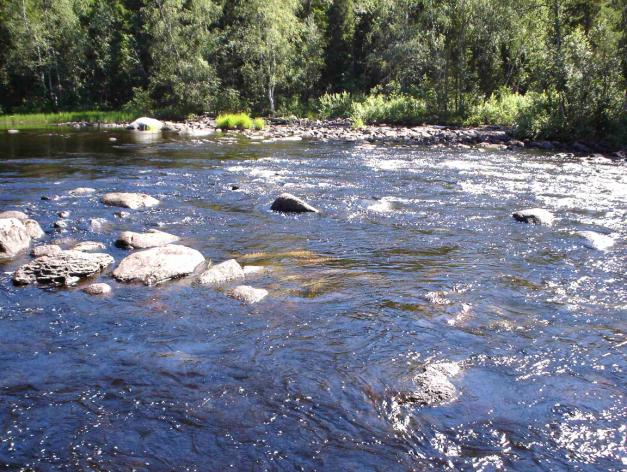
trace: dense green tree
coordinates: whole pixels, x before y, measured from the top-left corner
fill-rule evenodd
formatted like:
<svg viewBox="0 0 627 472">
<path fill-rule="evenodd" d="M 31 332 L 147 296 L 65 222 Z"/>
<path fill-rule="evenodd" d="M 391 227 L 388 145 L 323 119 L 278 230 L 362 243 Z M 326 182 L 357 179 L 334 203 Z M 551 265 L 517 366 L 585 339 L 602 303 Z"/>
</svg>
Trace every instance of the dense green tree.
<svg viewBox="0 0 627 472">
<path fill-rule="evenodd" d="M 353 0 L 334 0 L 328 11 L 326 58 L 326 69 L 325 78 L 330 89 L 334 91 L 339 91 L 353 88 L 354 69 L 353 48 L 356 24 Z"/>
</svg>

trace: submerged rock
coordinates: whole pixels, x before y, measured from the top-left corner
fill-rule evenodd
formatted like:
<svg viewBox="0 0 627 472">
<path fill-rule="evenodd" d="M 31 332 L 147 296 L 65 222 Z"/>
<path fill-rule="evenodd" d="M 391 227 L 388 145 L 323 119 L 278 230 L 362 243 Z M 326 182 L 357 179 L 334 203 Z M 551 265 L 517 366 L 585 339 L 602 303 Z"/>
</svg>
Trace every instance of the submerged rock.
<svg viewBox="0 0 627 472">
<path fill-rule="evenodd" d="M 28 230 L 21 220 L 14 218 L 5 218 L 0 220 L 0 258 L 11 258 L 29 247 L 31 242 L 31 237 Z"/>
<path fill-rule="evenodd" d="M 96 274 L 115 261 L 110 255 L 102 253 L 86 253 L 78 251 L 69 250 L 58 253 L 41 257 L 21 267 L 13 274 L 13 282 L 18 285 L 23 285 L 35 283 L 63 286 L 74 285 L 81 278 Z"/>
<path fill-rule="evenodd" d="M 581 231 L 576 234 L 583 238 L 583 243 L 587 248 L 603 251 L 607 250 L 615 244 L 615 240 L 611 237 L 603 234 L 591 231 Z"/>
<path fill-rule="evenodd" d="M 241 285 L 227 292 L 227 296 L 231 298 L 235 299 L 247 304 L 254 304 L 259 302 L 265 298 L 268 294 L 268 291 L 264 289 L 259 289 L 249 286 Z"/>
<path fill-rule="evenodd" d="M 60 246 L 52 244 L 44 245 L 38 246 L 32 249 L 31 254 L 35 258 L 54 255 L 62 252 L 62 248 Z"/>
<path fill-rule="evenodd" d="M 69 227 L 69 223 L 65 220 L 57 220 L 53 225 L 54 228 L 59 230 L 63 230 L 68 228 Z"/>
<path fill-rule="evenodd" d="M 117 280 L 128 282 L 141 282 L 147 285 L 155 285 L 171 279 L 178 278 L 192 274 L 200 264 L 204 263 L 204 258 L 200 252 L 184 246 L 176 245 L 165 245 L 167 246 L 156 247 L 133 253 L 122 260 L 119 266 L 114 270 L 113 275 Z"/>
<path fill-rule="evenodd" d="M 555 219 L 553 214 L 547 210 L 539 208 L 533 208 L 531 209 L 527 209 L 514 212 L 511 216 L 517 221 L 527 223 L 539 224 L 548 225 L 552 225 Z"/>
<path fill-rule="evenodd" d="M 211 267 L 200 275 L 199 279 L 198 279 L 201 284 L 205 284 L 212 285 L 224 283 L 233 280 L 243 278 L 245 277 L 244 271 L 240 265 L 236 260 L 231 259 Z"/>
<path fill-rule="evenodd" d="M 96 283 L 86 286 L 82 291 L 90 295 L 103 295 L 110 294 L 112 290 L 111 286 L 105 283 Z"/>
<path fill-rule="evenodd" d="M 435 406 L 450 402 L 456 398 L 457 394 L 455 386 L 450 382 L 449 378 L 458 375 L 461 369 L 457 363 L 449 362 L 442 362 L 428 365 L 423 372 L 417 375 L 414 379 L 417 388 L 412 392 L 403 395 L 401 399 L 404 402 L 415 403 L 421 406 Z"/>
<path fill-rule="evenodd" d="M 167 245 L 171 243 L 179 241 L 180 237 L 154 229 L 150 229 L 145 233 L 138 233 L 130 231 L 123 231 L 119 236 L 116 242 L 116 245 L 127 248 L 133 248 L 142 249 Z"/>
<path fill-rule="evenodd" d="M 111 225 L 109 221 L 104 218 L 93 218 L 89 220 L 89 230 L 96 233 L 105 232 L 110 229 Z"/>
<path fill-rule="evenodd" d="M 71 214 L 71 212 L 67 210 L 63 210 L 65 211 L 61 211 L 57 212 L 57 216 L 60 218 L 64 219 L 69 218 L 69 217 Z"/>
<path fill-rule="evenodd" d="M 260 266 L 248 265 L 243 267 L 244 276 L 249 277 L 262 274 L 268 269 L 264 266 Z"/>
<path fill-rule="evenodd" d="M 106 245 L 100 242 L 92 241 L 85 241 L 79 243 L 75 245 L 72 249 L 78 251 L 87 252 L 106 249 Z"/>
<path fill-rule="evenodd" d="M 104 204 L 112 206 L 115 206 L 133 209 L 138 209 L 154 207 L 160 203 L 160 201 L 149 195 L 141 193 L 115 192 L 105 194 L 101 199 Z"/>
<path fill-rule="evenodd" d="M 142 131 L 161 131 L 164 127 L 164 123 L 156 119 L 147 117 L 142 117 L 137 119 L 128 125 L 127 129 Z"/>
<path fill-rule="evenodd" d="M 88 195 L 96 192 L 96 189 L 87 187 L 80 187 L 69 191 L 69 194 L 73 196 L 79 196 Z"/>
<path fill-rule="evenodd" d="M 271 211 L 291 213 L 318 212 L 318 210 L 297 197 L 288 193 L 284 193 L 276 198 L 271 207 Z"/>
</svg>

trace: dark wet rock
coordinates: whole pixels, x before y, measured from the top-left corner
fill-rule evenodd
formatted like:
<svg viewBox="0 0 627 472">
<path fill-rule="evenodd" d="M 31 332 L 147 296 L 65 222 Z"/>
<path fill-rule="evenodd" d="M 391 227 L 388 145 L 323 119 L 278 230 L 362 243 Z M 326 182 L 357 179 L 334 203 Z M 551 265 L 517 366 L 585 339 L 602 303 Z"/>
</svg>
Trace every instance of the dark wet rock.
<svg viewBox="0 0 627 472">
<path fill-rule="evenodd" d="M 554 217 L 552 213 L 547 210 L 539 208 L 533 208 L 531 209 L 527 209 L 514 212 L 512 216 L 515 220 L 520 222 L 537 224 L 550 225 L 554 222 Z"/>
<path fill-rule="evenodd" d="M 29 247 L 31 242 L 31 237 L 28 230 L 21 220 L 14 218 L 5 218 L 0 220 L 0 258 L 11 258 Z"/>
<path fill-rule="evenodd" d="M 80 196 L 89 195 L 96 192 L 96 189 L 88 187 L 80 187 L 69 191 L 69 194 L 73 196 Z"/>
<path fill-rule="evenodd" d="M 198 278 L 199 283 L 207 285 L 215 285 L 227 282 L 233 280 L 240 279 L 245 277 L 244 271 L 240 265 L 236 260 L 231 259 L 211 267 L 200 275 L 199 280 Z"/>
<path fill-rule="evenodd" d="M 66 210 L 62 211 L 59 211 L 57 214 L 58 217 L 64 219 L 66 219 L 70 217 L 71 213 L 70 211 Z"/>
<path fill-rule="evenodd" d="M 47 201 L 52 199 L 48 196 L 44 196 L 46 195 L 42 196 L 39 198 L 43 201 Z"/>
<path fill-rule="evenodd" d="M 240 189 L 241 188 L 237 185 L 232 185 L 231 188 L 231 190 L 235 191 Z"/>
<path fill-rule="evenodd" d="M 44 245 L 38 246 L 32 249 L 31 254 L 35 258 L 54 255 L 62 252 L 62 248 L 60 246 L 52 244 L 47 244 L 49 245 Z"/>
<path fill-rule="evenodd" d="M 179 241 L 180 237 L 154 229 L 151 229 L 144 233 L 140 233 L 129 231 L 123 231 L 119 236 L 116 242 L 117 246 L 128 248 L 142 249 L 167 245 Z"/>
<path fill-rule="evenodd" d="M 14 218 L 19 220 L 22 221 L 29 219 L 28 215 L 20 211 L 3 211 L 5 212 L 0 212 L 0 219 Z"/>
<path fill-rule="evenodd" d="M 104 295 L 111 294 L 112 290 L 111 286 L 105 283 L 95 283 L 89 285 L 81 290 L 90 295 Z"/>
<path fill-rule="evenodd" d="M 64 230 L 68 228 L 69 227 L 69 223 L 65 220 L 57 220 L 53 225 L 54 228 L 60 230 Z"/>
<path fill-rule="evenodd" d="M 576 234 L 582 238 L 584 246 L 595 250 L 604 251 L 610 248 L 615 244 L 615 240 L 610 236 L 599 233 L 592 231 L 581 231 Z"/>
<path fill-rule="evenodd" d="M 318 210 L 297 197 L 288 193 L 284 193 L 276 198 L 271 207 L 272 211 L 280 212 L 295 213 L 314 212 L 318 214 Z"/>
<path fill-rule="evenodd" d="M 94 241 L 86 241 L 76 244 L 71 250 L 86 252 L 88 252 L 100 250 L 104 250 L 107 246 L 103 243 Z"/>
<path fill-rule="evenodd" d="M 241 285 L 227 292 L 227 296 L 231 298 L 235 299 L 247 304 L 254 304 L 259 302 L 265 298 L 268 294 L 268 291 L 264 289 L 260 289 L 245 285 Z"/>
<path fill-rule="evenodd" d="M 128 282 L 140 282 L 146 285 L 155 285 L 169 280 L 186 276 L 191 274 L 204 262 L 204 258 L 200 252 L 184 246 L 176 245 L 168 245 L 148 249 L 136 252 L 123 259 L 118 267 L 114 270 L 113 275 L 117 280 Z"/>
<path fill-rule="evenodd" d="M 141 193 L 114 192 L 105 194 L 102 198 L 102 202 L 107 205 L 134 209 L 138 209 L 154 207 L 160 203 L 160 201 L 149 195 Z"/>
<path fill-rule="evenodd" d="M 431 364 L 425 367 L 424 371 L 416 376 L 414 380 L 416 387 L 414 391 L 402 395 L 398 398 L 404 403 L 413 403 L 422 406 L 436 406 L 451 402 L 457 397 L 457 391 L 455 387 L 449 379 L 459 374 L 460 368 L 457 363 L 442 362 Z"/>
<path fill-rule="evenodd" d="M 75 284 L 82 278 L 93 275 L 101 271 L 115 261 L 110 255 L 102 253 L 86 253 L 78 251 L 68 250 L 56 254 L 40 257 L 18 269 L 13 276 L 14 284 L 23 285 L 35 283 L 62 286 L 70 286 Z"/>
</svg>

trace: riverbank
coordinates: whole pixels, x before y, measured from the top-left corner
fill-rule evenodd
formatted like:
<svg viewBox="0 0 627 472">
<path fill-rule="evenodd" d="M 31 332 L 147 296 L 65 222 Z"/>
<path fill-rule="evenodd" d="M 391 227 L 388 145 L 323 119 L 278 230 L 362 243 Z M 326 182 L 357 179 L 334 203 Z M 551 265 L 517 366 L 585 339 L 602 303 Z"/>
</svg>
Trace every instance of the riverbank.
<svg viewBox="0 0 627 472">
<path fill-rule="evenodd" d="M 578 141 L 571 143 L 556 141 L 516 139 L 511 128 L 487 125 L 483 126 L 463 126 L 425 125 L 409 127 L 402 126 L 370 125 L 354 128 L 349 119 L 318 120 L 308 119 L 291 119 L 273 118 L 267 120 L 263 130 L 234 130 L 224 131 L 225 134 L 244 136 L 252 140 L 265 141 L 296 141 L 305 140 L 383 143 L 408 145 L 469 147 L 473 146 L 493 150 L 500 150 L 525 148 L 582 154 L 601 154 L 611 158 L 627 159 L 627 149 L 618 149 L 602 141 Z M 45 126 L 62 126 L 76 128 L 125 128 L 129 126 L 131 116 L 123 113 L 84 112 L 83 119 L 47 122 Z M 180 121 L 163 121 L 163 131 L 197 137 L 208 136 L 224 132 L 216 127 L 215 119 L 207 115 L 190 120 Z M 6 129 L 13 132 L 36 127 L 37 120 L 33 119 L 25 126 L 17 126 L 15 130 Z M 70 116 L 75 117 L 80 114 L 55 115 L 55 117 Z M 44 123 L 39 119 L 40 128 Z"/>
</svg>

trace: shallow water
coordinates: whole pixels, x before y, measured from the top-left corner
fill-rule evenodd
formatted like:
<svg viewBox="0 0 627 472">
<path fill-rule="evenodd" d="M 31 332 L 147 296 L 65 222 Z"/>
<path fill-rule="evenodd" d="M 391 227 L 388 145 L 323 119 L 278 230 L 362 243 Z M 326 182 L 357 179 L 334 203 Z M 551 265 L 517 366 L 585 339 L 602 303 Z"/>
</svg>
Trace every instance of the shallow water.
<svg viewBox="0 0 627 472">
<path fill-rule="evenodd" d="M 620 470 L 626 466 L 626 381 L 627 249 L 627 173 L 624 163 L 544 154 L 310 142 L 252 143 L 232 138 L 187 139 L 116 132 L 30 132 L 0 136 L 0 209 L 19 209 L 32 215 L 48 233 L 44 243 L 57 238 L 102 241 L 118 263 L 128 252 L 113 245 L 117 231 L 156 228 L 176 234 L 216 263 L 235 256 L 241 263 L 266 265 L 272 270 L 248 284 L 269 289 L 269 298 L 250 308 L 224 296 L 223 291 L 197 286 L 185 279 L 154 287 L 118 284 L 105 272 L 99 279 L 114 286 L 110 297 L 90 297 L 77 289 L 16 288 L 10 275 L 28 256 L 0 265 L 0 463 L 10 470 L 402 470 Z M 413 379 L 427 364 L 459 361 L 462 372 L 451 379 L 459 394 L 451 403 L 430 407 L 395 403 L 396 394 L 414 389 Z M 161 199 L 162 205 L 120 220 L 98 200 L 104 191 L 142 191 Z M 319 215 L 286 216 L 268 211 L 273 198 L 284 190 L 299 195 L 322 211 Z M 552 227 L 523 225 L 510 218 L 513 210 L 540 206 L 554 211 L 558 219 Z M 574 231 L 593 230 L 614 236 L 617 244 L 606 252 L 587 249 Z M 59 210 L 71 210 L 71 230 L 60 234 L 51 230 Z M 70 197 L 67 191 L 86 186 L 98 189 L 96 196 Z M 89 218 L 106 218 L 110 223 L 100 232 L 90 232 Z M 433 304 L 424 295 L 443 290 L 441 304 Z"/>
</svg>

